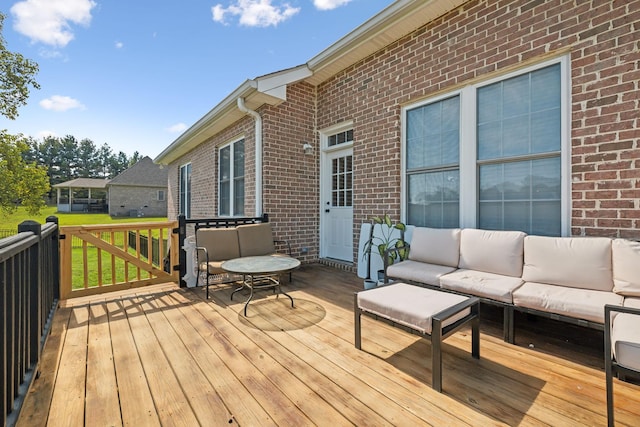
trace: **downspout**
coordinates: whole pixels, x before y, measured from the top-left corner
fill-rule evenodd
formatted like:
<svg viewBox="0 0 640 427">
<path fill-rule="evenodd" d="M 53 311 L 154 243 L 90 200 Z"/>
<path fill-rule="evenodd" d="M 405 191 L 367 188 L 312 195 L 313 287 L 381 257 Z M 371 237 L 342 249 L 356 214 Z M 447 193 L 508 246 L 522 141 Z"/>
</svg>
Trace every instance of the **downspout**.
<svg viewBox="0 0 640 427">
<path fill-rule="evenodd" d="M 263 152 L 262 129 L 262 118 L 256 111 L 248 109 L 245 105 L 243 97 L 239 97 L 237 100 L 238 109 L 242 112 L 251 116 L 255 119 L 255 196 L 255 216 L 258 217 L 262 216 L 262 174 Z"/>
</svg>

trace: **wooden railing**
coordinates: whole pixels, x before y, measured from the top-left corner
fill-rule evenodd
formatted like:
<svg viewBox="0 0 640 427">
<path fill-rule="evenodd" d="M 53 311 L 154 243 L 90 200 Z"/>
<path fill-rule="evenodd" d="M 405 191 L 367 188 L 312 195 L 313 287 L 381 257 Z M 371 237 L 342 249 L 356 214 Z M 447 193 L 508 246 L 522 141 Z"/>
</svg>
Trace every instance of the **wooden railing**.
<svg viewBox="0 0 640 427">
<path fill-rule="evenodd" d="M 3 426 L 13 426 L 17 419 L 25 397 L 38 369 L 41 351 L 49 331 L 52 317 L 58 302 L 59 281 L 58 266 L 58 232 L 57 217 L 48 217 L 45 226 L 33 221 L 25 221 L 18 226 L 18 234 L 0 240 L 0 411 L 3 421 Z"/>
<path fill-rule="evenodd" d="M 101 225 L 65 226 L 60 228 L 60 298 L 65 299 L 126 289 L 154 284 L 178 281 L 178 221 L 154 222 Z"/>
</svg>

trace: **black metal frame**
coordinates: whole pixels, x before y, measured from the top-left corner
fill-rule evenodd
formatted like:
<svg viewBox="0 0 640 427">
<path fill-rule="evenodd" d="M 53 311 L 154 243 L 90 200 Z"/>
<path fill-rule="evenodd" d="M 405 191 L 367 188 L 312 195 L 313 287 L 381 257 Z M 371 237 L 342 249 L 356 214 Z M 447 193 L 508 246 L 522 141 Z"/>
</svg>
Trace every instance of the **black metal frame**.
<svg viewBox="0 0 640 427">
<path fill-rule="evenodd" d="M 18 234 L 0 240 L 0 416 L 5 426 L 12 426 L 16 423 L 26 396 L 33 380 L 37 377 L 42 350 L 48 336 L 59 297 L 59 231 L 56 217 L 47 217 L 47 224 L 41 225 L 34 221 L 25 221 L 18 226 Z"/>
<path fill-rule="evenodd" d="M 604 341 L 604 349 L 605 371 L 606 386 L 607 416 L 608 426 L 611 427 L 615 426 L 614 415 L 613 374 L 617 375 L 623 381 L 626 375 L 639 376 L 640 372 L 620 365 L 616 362 L 613 356 L 611 337 L 612 319 L 612 313 L 616 312 L 636 315 L 640 316 L 640 309 L 636 308 L 624 307 L 612 305 L 605 305 Z"/>
<path fill-rule="evenodd" d="M 365 314 L 377 320 L 382 321 L 390 325 L 429 339 L 431 341 L 432 353 L 432 388 L 442 393 L 442 341 L 465 325 L 471 322 L 472 332 L 472 357 L 476 359 L 480 358 L 479 306 L 480 300 L 476 297 L 470 297 L 466 300 L 452 306 L 436 314 L 432 318 L 432 332 L 430 335 L 411 327 L 394 322 L 389 319 L 362 309 L 358 304 L 358 294 L 375 290 L 375 288 L 367 290 L 354 293 L 354 319 L 355 347 L 361 351 L 361 315 Z M 470 314 L 447 326 L 443 326 L 444 322 L 467 308 L 471 309 Z"/>
</svg>

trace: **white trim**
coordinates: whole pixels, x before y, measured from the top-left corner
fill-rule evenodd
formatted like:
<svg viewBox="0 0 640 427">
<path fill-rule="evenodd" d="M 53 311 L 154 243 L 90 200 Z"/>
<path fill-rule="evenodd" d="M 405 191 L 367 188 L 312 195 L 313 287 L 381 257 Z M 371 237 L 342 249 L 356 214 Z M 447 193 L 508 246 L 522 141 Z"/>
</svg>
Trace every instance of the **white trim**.
<svg viewBox="0 0 640 427">
<path fill-rule="evenodd" d="M 188 162 L 181 165 L 180 164 L 179 171 L 178 204 L 178 214 L 184 214 L 188 220 L 191 216 L 191 195 L 192 191 L 189 189 L 189 197 L 188 210 L 187 207 L 186 200 L 182 200 L 182 193 L 183 175 L 182 171 L 188 166 L 190 166 L 189 171 L 189 177 L 192 177 L 193 171 L 192 162 Z M 185 199 L 187 193 L 186 184 L 185 182 Z M 184 211 L 181 209 L 184 204 Z"/>
<path fill-rule="evenodd" d="M 565 236 L 570 235 L 571 195 L 571 124 L 570 95 L 571 91 L 570 70 L 570 60 L 568 55 L 563 55 L 501 75 L 417 102 L 403 106 L 401 113 L 401 215 L 402 221 L 407 222 L 406 208 L 408 193 L 406 155 L 406 115 L 409 110 L 456 96 L 460 96 L 460 151 L 459 163 L 460 183 L 460 227 L 475 228 L 477 224 L 478 193 L 476 124 L 477 116 L 476 95 L 479 88 L 514 77 L 525 74 L 556 64 L 560 64 L 561 92 L 561 146 L 560 150 L 561 162 L 561 235 Z"/>
</svg>

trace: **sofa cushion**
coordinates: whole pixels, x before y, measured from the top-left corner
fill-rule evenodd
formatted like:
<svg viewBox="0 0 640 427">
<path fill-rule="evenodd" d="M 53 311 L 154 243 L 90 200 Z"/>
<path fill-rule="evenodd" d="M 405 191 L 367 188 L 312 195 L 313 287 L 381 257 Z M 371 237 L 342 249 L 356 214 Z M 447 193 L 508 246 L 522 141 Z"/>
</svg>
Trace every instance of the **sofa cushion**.
<svg viewBox="0 0 640 427">
<path fill-rule="evenodd" d="M 473 229 L 463 229 L 461 233 L 459 268 L 463 269 L 474 270 L 503 275 L 518 277 L 522 276 L 523 254 L 523 245 L 525 233 L 517 231 L 497 231 Z"/>
<path fill-rule="evenodd" d="M 636 308 L 640 309 L 640 298 L 639 298 L 628 297 L 624 298 L 624 307 Z"/>
<path fill-rule="evenodd" d="M 358 307 L 366 311 L 420 331 L 426 334 L 432 334 L 432 320 L 434 316 L 442 311 L 468 299 L 467 297 L 421 287 L 404 283 L 398 283 L 365 291 L 357 292 Z M 447 326 L 466 316 L 471 312 L 468 308 L 442 322 L 443 326 Z"/>
<path fill-rule="evenodd" d="M 486 298 L 508 303 L 512 303 L 512 292 L 523 284 L 522 280 L 518 277 L 514 277 L 478 271 L 474 270 L 461 269 L 449 274 L 443 275 L 440 279 L 440 284 L 442 288 Z"/>
<path fill-rule="evenodd" d="M 585 289 L 604 291 L 613 291 L 613 283 L 611 253 L 611 239 L 602 237 L 558 237 L 526 236 L 524 247 L 524 266 L 522 278 L 526 282 L 536 282 Z"/>
<path fill-rule="evenodd" d="M 640 242 L 637 242 L 624 239 L 615 239 L 612 243 L 612 258 L 613 278 L 614 286 L 613 291 L 624 296 L 640 296 Z"/>
<path fill-rule="evenodd" d="M 199 228 L 196 233 L 196 246 L 206 248 L 209 262 L 216 261 L 222 261 L 240 257 L 237 231 L 236 228 Z M 206 263 L 206 259 L 203 251 L 197 251 L 198 259 L 199 263 Z"/>
<path fill-rule="evenodd" d="M 240 249 L 240 253 L 242 257 L 268 255 L 274 254 L 276 251 L 271 225 L 272 224 L 268 223 L 262 223 L 241 225 L 237 227 L 239 245 Z"/>
<path fill-rule="evenodd" d="M 422 283 L 434 286 L 440 286 L 440 277 L 445 274 L 449 273 L 456 270 L 456 267 L 445 266 L 410 260 L 406 260 L 399 263 L 393 264 L 387 268 L 387 276 L 392 278 L 416 282 Z"/>
<path fill-rule="evenodd" d="M 527 282 L 513 292 L 513 301 L 516 307 L 523 307 L 550 313 L 558 314 L 599 323 L 604 323 L 604 305 L 609 304 L 621 306 L 623 302 L 623 297 L 612 292 L 584 289 L 531 282 Z"/>
<path fill-rule="evenodd" d="M 460 239 L 460 229 L 440 229 L 421 227 L 416 227 L 413 231 L 408 259 L 421 262 L 446 266 L 457 267 L 459 261 Z"/>
<path fill-rule="evenodd" d="M 619 313 L 614 317 L 611 334 L 612 346 L 615 360 L 620 365 L 640 372 L 640 315 L 624 313 Z"/>
</svg>

